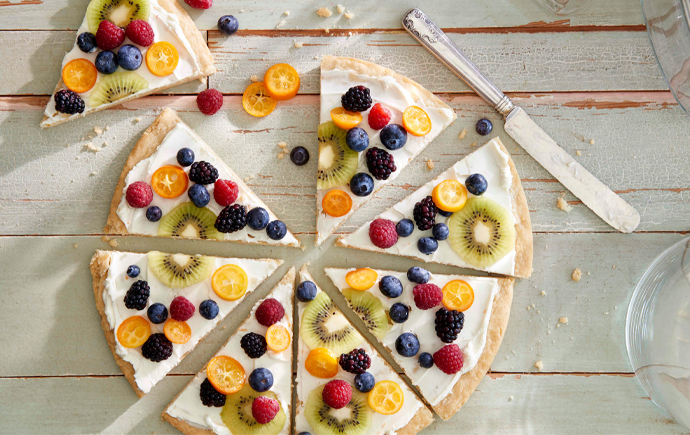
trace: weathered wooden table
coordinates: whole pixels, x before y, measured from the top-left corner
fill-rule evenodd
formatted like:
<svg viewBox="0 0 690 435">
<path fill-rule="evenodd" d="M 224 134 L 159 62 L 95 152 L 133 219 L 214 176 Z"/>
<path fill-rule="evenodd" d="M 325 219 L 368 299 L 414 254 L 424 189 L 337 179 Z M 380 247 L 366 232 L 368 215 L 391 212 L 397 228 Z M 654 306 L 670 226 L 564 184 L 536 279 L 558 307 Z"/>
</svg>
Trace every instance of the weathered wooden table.
<svg viewBox="0 0 690 435">
<path fill-rule="evenodd" d="M 341 229 L 348 233 L 472 151 L 472 142 L 483 143 L 472 127 L 484 115 L 494 121 L 494 130 L 508 146 L 523 181 L 531 211 L 535 249 L 533 277 L 517 284 L 508 333 L 490 372 L 466 406 L 448 422 L 438 421 L 424 433 L 661 434 L 685 432 L 657 410 L 632 375 L 624 343 L 625 310 L 635 284 L 651 260 L 690 228 L 689 120 L 669 93 L 652 54 L 638 0 L 595 2 L 568 18 L 553 15 L 530 0 L 426 0 L 343 0 L 343 5 L 356 16 L 350 20 L 337 13 L 334 2 L 218 0 L 208 12 L 191 11 L 214 54 L 218 71 L 209 84 L 227 95 L 222 112 L 210 118 L 197 112 L 194 94 L 206 87 L 196 82 L 44 132 L 38 128 L 45 102 L 58 79 L 62 56 L 71 46 L 89 0 L 2 0 L 0 8 L 0 433 L 176 433 L 159 415 L 165 405 L 230 335 L 251 305 L 274 285 L 288 266 L 309 262 L 317 281 L 340 302 L 344 301 L 323 274 L 323 267 L 368 265 L 405 270 L 414 261 L 333 247 L 332 239 L 319 248 L 313 248 L 320 56 L 327 54 L 355 56 L 395 69 L 438 93 L 454 107 L 459 117 L 421 156 Z M 117 238 L 117 249 L 145 251 L 154 249 L 218 255 L 285 258 L 286 264 L 213 333 L 147 396 L 139 401 L 119 371 L 106 344 L 94 304 L 88 262 L 95 249 L 111 249 L 101 233 L 119 172 L 134 143 L 164 105 L 174 108 L 242 177 L 257 175 L 249 183 L 301 239 L 307 250 L 125 237 Z M 497 114 L 400 29 L 401 15 L 418 5 L 439 24 L 494 81 L 535 117 L 536 121 L 586 167 L 638 209 L 643 219 L 636 233 L 627 236 L 615 232 L 569 194 L 570 214 L 555 207 L 563 188 L 505 134 Z M 241 108 L 240 95 L 251 79 L 276 62 L 291 62 L 303 77 L 300 94 L 263 119 L 249 117 Z M 304 168 L 276 158 L 280 141 L 309 148 L 313 159 Z M 218 17 L 229 12 L 238 17 L 242 31 L 225 38 L 214 28 Z M 314 13 L 319 6 L 329 6 L 335 14 L 326 20 Z M 569 277 L 577 267 L 585 274 L 578 284 Z M 431 265 L 433 272 L 452 272 L 452 268 Z M 94 138 L 94 126 L 109 130 Z M 463 141 L 457 136 L 465 127 L 470 132 Z M 86 147 L 87 142 L 102 149 L 96 153 Z M 436 162 L 433 170 L 427 169 L 426 159 Z M 544 361 L 541 373 L 533 364 Z"/>
</svg>

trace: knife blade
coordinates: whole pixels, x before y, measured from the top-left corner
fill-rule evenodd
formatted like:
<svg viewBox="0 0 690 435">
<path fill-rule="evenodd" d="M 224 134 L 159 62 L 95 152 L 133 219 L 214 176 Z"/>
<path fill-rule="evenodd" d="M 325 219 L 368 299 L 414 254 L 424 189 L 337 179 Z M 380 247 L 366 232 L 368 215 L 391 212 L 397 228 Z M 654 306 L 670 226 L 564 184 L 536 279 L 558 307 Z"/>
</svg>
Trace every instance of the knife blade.
<svg viewBox="0 0 690 435">
<path fill-rule="evenodd" d="M 464 81 L 481 97 L 506 118 L 505 130 L 521 147 L 589 208 L 607 223 L 623 233 L 632 233 L 640 223 L 639 213 L 630 205 L 605 185 L 573 158 L 533 121 L 523 109 L 517 106 L 484 75 L 445 34 L 419 8 L 413 8 L 403 17 L 402 24 L 407 31 L 436 57 Z"/>
</svg>

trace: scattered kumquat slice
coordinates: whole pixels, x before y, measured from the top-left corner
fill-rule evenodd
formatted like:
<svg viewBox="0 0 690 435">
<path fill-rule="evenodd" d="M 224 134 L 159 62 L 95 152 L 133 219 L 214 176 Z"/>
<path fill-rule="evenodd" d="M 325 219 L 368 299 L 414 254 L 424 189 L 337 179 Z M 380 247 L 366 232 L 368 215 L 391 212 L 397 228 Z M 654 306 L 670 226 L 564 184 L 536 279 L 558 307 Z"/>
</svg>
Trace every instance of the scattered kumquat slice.
<svg viewBox="0 0 690 435">
<path fill-rule="evenodd" d="M 333 121 L 337 126 L 345 130 L 351 129 L 357 126 L 362 120 L 362 115 L 358 112 L 351 112 L 346 110 L 342 107 L 337 107 L 331 110 L 330 114 Z"/>
<path fill-rule="evenodd" d="M 264 81 L 267 93 L 275 100 L 280 101 L 287 100 L 294 97 L 298 92 L 300 85 L 300 77 L 296 70 L 289 64 L 282 63 L 271 66 L 266 72 L 264 76 Z"/>
<path fill-rule="evenodd" d="M 246 272 L 240 267 L 236 265 L 230 264 L 221 267 L 213 274 L 212 281 L 212 287 L 215 293 L 221 298 L 228 301 L 236 300 L 240 298 L 245 294 L 248 284 L 248 278 Z"/>
<path fill-rule="evenodd" d="M 86 92 L 92 88 L 96 84 L 98 73 L 93 63 L 86 59 L 78 58 L 67 63 L 62 70 L 62 78 L 66 86 L 71 90 L 78 93 Z"/>
<path fill-rule="evenodd" d="M 119 326 L 117 330 L 117 339 L 121 345 L 127 348 L 135 348 L 144 344 L 149 337 L 151 332 L 151 328 L 149 322 L 144 318 L 140 316 L 132 316 L 123 321 Z"/>
<path fill-rule="evenodd" d="M 183 344 L 187 342 L 191 338 L 192 332 L 190 326 L 186 322 L 182 321 L 177 321 L 171 318 L 170 318 L 165 322 L 164 329 L 164 333 L 167 338 L 173 343 L 178 344 Z"/>
<path fill-rule="evenodd" d="M 164 41 L 160 41 L 148 48 L 145 58 L 147 67 L 152 74 L 161 77 L 167 76 L 173 73 L 176 68 L 179 61 L 179 54 L 175 46 L 168 42 Z"/>
<path fill-rule="evenodd" d="M 425 111 L 419 107 L 415 106 L 410 106 L 403 112 L 403 127 L 411 134 L 417 136 L 423 136 L 429 133 L 432 128 L 431 120 Z"/>
<path fill-rule="evenodd" d="M 461 210 L 464 206 L 467 199 L 467 190 L 463 184 L 456 180 L 444 180 L 435 187 L 432 192 L 432 199 L 436 206 L 442 210 L 448 212 L 455 212 Z"/>
<path fill-rule="evenodd" d="M 232 357 L 221 355 L 213 358 L 207 365 L 207 377 L 214 388 L 219 392 L 226 395 L 232 394 L 240 390 L 243 386 L 245 382 L 245 371 L 240 363 Z"/>
<path fill-rule="evenodd" d="M 352 208 L 352 200 L 349 194 L 339 189 L 329 191 L 325 194 L 322 200 L 322 208 L 327 215 L 334 217 L 341 217 L 346 215 Z"/>
<path fill-rule="evenodd" d="M 448 309 L 464 312 L 472 306 L 474 299 L 474 292 L 471 286 L 466 282 L 462 280 L 454 280 L 447 283 L 442 290 L 443 296 L 442 301 L 445 307 Z"/>
<path fill-rule="evenodd" d="M 277 102 L 267 92 L 266 85 L 262 82 L 258 82 L 252 84 L 247 87 L 243 95 L 242 100 L 243 108 L 251 115 L 257 117 L 264 117 L 271 113 L 275 108 Z"/>
<path fill-rule="evenodd" d="M 391 415 L 396 413 L 402 408 L 404 401 L 404 393 L 400 386 L 395 382 L 386 380 L 376 383 L 373 389 L 369 392 L 368 399 L 369 406 L 375 411 L 380 414 L 387 415 Z"/>
<path fill-rule="evenodd" d="M 328 349 L 324 348 L 316 348 L 311 350 L 305 361 L 305 369 L 311 374 L 316 377 L 325 379 L 334 377 L 338 372 L 339 364 L 338 366 L 338 361 L 334 353 Z"/>
<path fill-rule="evenodd" d="M 281 352 L 287 349 L 290 343 L 290 336 L 287 330 L 284 326 L 277 324 L 272 324 L 268 329 L 266 333 L 266 339 L 268 348 L 274 352 Z"/>
<path fill-rule="evenodd" d="M 356 290 L 363 291 L 367 290 L 373 286 L 378 278 L 377 272 L 372 269 L 368 268 L 361 268 L 353 271 L 348 272 L 345 278 L 348 285 L 352 288 Z"/>
<path fill-rule="evenodd" d="M 182 168 L 172 165 L 167 165 L 160 168 L 154 172 L 151 183 L 153 190 L 159 195 L 164 198 L 170 199 L 178 197 L 187 191 L 188 183 L 188 176 Z"/>
</svg>

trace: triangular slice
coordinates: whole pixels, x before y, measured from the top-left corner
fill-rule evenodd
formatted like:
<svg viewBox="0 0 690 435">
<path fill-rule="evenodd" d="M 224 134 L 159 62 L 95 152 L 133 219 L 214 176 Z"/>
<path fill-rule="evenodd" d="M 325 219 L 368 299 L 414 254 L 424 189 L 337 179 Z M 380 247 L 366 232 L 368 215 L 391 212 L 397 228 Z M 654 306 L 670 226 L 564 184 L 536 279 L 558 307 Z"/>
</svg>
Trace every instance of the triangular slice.
<svg viewBox="0 0 690 435">
<path fill-rule="evenodd" d="M 319 158 L 317 178 L 317 200 L 318 208 L 316 245 L 322 243 L 353 213 L 376 194 L 381 187 L 393 181 L 404 168 L 456 118 L 454 111 L 439 98 L 415 82 L 393 71 L 370 62 L 352 58 L 325 56 L 321 64 L 321 101 L 319 135 Z M 361 92 L 368 92 L 371 101 L 361 102 L 366 98 Z"/>
<path fill-rule="evenodd" d="M 529 211 L 520 179 L 508 152 L 498 138 L 494 138 L 482 147 L 472 153 L 395 205 L 351 234 L 341 236 L 336 243 L 341 246 L 411 257 L 423 261 L 476 269 L 499 274 L 520 277 L 530 277 L 532 270 L 532 235 Z M 483 187 L 484 191 L 476 190 L 478 197 L 468 191 L 472 189 Z M 477 185 L 465 181 L 472 175 Z"/>
<path fill-rule="evenodd" d="M 295 280 L 295 270 L 293 266 L 267 296 L 256 304 L 247 318 L 215 355 L 171 402 L 162 413 L 163 418 L 186 435 L 217 434 L 251 435 L 267 435 L 290 434 L 292 405 L 293 307 Z M 269 422 L 260 423 L 252 416 L 252 404 L 258 396 L 266 396 L 279 402 L 279 411 Z M 270 305 L 283 307 L 283 316 L 277 314 L 267 322 L 264 317 L 261 324 L 257 317 L 257 310 L 262 311 Z M 250 357 L 242 345 L 243 339 L 248 343 L 254 339 L 268 344 Z M 236 375 L 227 380 L 222 375 L 228 371 L 219 369 L 228 366 L 236 369 Z"/>
<path fill-rule="evenodd" d="M 202 79 L 214 73 L 213 58 L 203 37 L 187 13 L 176 0 L 90 0 L 84 19 L 76 34 L 74 47 L 64 56 L 61 68 L 61 77 L 46 107 L 40 127 L 47 128 L 157 92 L 197 79 Z M 110 36 L 106 38 L 95 38 L 102 26 L 100 34 Z M 127 29 L 130 23 L 138 20 L 131 28 Z"/>
<path fill-rule="evenodd" d="M 172 109 L 165 108 L 139 140 L 130 154 L 121 173 L 112 201 L 107 223 L 104 229 L 105 234 L 133 234 L 164 237 L 176 237 L 232 241 L 242 243 L 299 247 L 301 243 L 286 226 L 225 162 L 188 126 L 177 115 Z"/>
<path fill-rule="evenodd" d="M 96 304 L 106 338 L 117 363 L 139 397 L 149 392 L 154 385 L 161 380 L 224 318 L 240 303 L 249 292 L 253 291 L 282 264 L 283 260 L 230 258 L 179 254 L 168 254 L 155 251 L 144 253 L 105 251 L 98 250 L 90 262 Z"/>
<path fill-rule="evenodd" d="M 299 273 L 300 285 L 297 289 L 300 337 L 298 341 L 297 400 L 294 433 L 308 432 L 312 435 L 367 435 L 395 433 L 414 435 L 433 421 L 432 413 L 376 349 L 362 336 L 325 293 L 316 285 L 304 265 Z M 352 400 L 343 408 L 331 408 L 324 397 L 324 391 L 332 381 L 345 381 L 352 392 Z M 359 358 L 362 349 L 366 358 Z M 370 365 L 360 361 L 370 359 Z M 345 364 L 349 367 L 348 372 L 344 368 Z M 368 374 L 354 374 L 363 371 Z M 344 384 L 340 386 L 348 389 Z"/>
<path fill-rule="evenodd" d="M 416 266 L 406 273 L 402 272 L 366 269 L 348 269 L 326 268 L 325 272 L 346 298 L 351 307 L 365 322 L 372 332 L 389 351 L 396 361 L 440 417 L 447 421 L 466 402 L 490 367 L 502 340 L 509 318 L 514 282 L 513 278 L 496 278 L 469 276 L 432 274 Z M 385 310 L 387 323 L 377 322 L 371 316 L 371 306 L 380 306 Z M 441 353 L 461 355 L 461 366 L 450 364 L 451 358 L 435 353 L 446 347 Z M 437 316 L 442 319 L 438 325 L 439 329 L 453 332 L 438 335 L 435 328 Z M 461 322 L 461 331 L 455 330 Z"/>
</svg>

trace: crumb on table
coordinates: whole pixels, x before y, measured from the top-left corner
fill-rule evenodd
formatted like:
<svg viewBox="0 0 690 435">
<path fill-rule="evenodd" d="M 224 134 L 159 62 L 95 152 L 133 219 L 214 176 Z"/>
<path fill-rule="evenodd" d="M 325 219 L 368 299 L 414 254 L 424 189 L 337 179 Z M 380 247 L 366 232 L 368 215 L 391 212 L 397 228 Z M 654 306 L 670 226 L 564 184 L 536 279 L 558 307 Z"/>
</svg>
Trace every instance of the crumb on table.
<svg viewBox="0 0 690 435">
<path fill-rule="evenodd" d="M 582 274 L 581 270 L 579 268 L 575 268 L 572 273 L 571 277 L 573 281 L 578 282 L 581 280 Z"/>
<path fill-rule="evenodd" d="M 345 7 L 343 5 L 339 4 L 336 7 L 336 8 L 338 12 L 338 13 L 343 14 L 341 13 L 345 12 Z"/>
<path fill-rule="evenodd" d="M 430 170 L 434 169 L 434 163 L 432 159 L 428 159 L 427 162 L 427 168 Z"/>
<path fill-rule="evenodd" d="M 589 142 L 589 144 L 593 145 L 595 142 L 594 138 L 593 140 L 592 138 Z"/>
<path fill-rule="evenodd" d="M 73 246 L 74 249 L 78 248 L 78 243 L 74 243 Z"/>
<path fill-rule="evenodd" d="M 564 317 L 566 316 L 559 318 L 559 323 L 563 324 L 567 324 L 568 322 L 568 317 Z"/>
<path fill-rule="evenodd" d="M 111 240 L 109 236 L 105 235 L 101 237 L 101 239 L 102 241 L 107 243 L 108 242 Z"/>
<path fill-rule="evenodd" d="M 346 12 L 344 15 L 345 18 L 350 19 L 354 18 L 355 15 L 354 14 L 350 12 Z"/>
<path fill-rule="evenodd" d="M 112 239 L 109 241 L 109 245 L 114 248 L 118 247 L 118 241 L 116 239 Z"/>
<path fill-rule="evenodd" d="M 467 133 L 467 129 L 465 128 L 463 128 L 463 129 L 458 136 L 459 140 L 463 140 L 465 137 Z"/>
<path fill-rule="evenodd" d="M 303 42 L 299 42 L 295 41 L 294 43 L 294 47 L 297 48 L 302 48 L 303 46 Z"/>
<path fill-rule="evenodd" d="M 329 17 L 333 14 L 331 10 L 329 8 L 325 7 L 320 7 L 316 12 L 317 15 L 325 18 Z"/>
<path fill-rule="evenodd" d="M 536 367 L 540 372 L 543 369 L 544 365 L 543 366 L 543 361 L 539 360 L 540 361 L 535 362 L 534 367 Z"/>
<path fill-rule="evenodd" d="M 255 83 L 259 81 L 258 76 L 256 75 L 252 75 L 250 78 L 251 81 Z"/>
<path fill-rule="evenodd" d="M 566 192 L 562 192 L 558 199 L 557 203 L 557 207 L 562 210 L 568 212 L 569 212 L 574 208 L 564 199 L 565 193 Z"/>
<path fill-rule="evenodd" d="M 288 10 L 284 11 L 283 13 L 285 16 L 289 16 L 290 15 L 290 11 Z"/>
<path fill-rule="evenodd" d="M 284 154 L 281 152 L 282 153 L 278 153 L 277 156 L 278 159 L 282 159 L 284 158 Z"/>
<path fill-rule="evenodd" d="M 577 156 L 581 156 L 581 151 L 580 150 L 576 150 L 576 154 Z"/>
<path fill-rule="evenodd" d="M 476 147 L 477 146 L 477 142 L 473 142 L 470 144 L 472 147 Z"/>
</svg>

